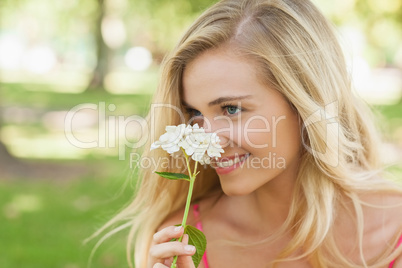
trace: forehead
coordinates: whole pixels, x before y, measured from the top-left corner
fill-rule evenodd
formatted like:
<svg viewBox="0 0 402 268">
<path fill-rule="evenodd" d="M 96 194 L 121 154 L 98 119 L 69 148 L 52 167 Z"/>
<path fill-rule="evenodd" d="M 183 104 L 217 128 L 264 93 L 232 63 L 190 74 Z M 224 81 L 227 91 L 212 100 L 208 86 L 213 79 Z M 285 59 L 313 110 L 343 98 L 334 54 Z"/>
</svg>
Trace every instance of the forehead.
<svg viewBox="0 0 402 268">
<path fill-rule="evenodd" d="M 251 60 L 241 57 L 232 51 L 227 49 L 217 49 L 206 51 L 197 57 L 186 66 L 183 75 L 183 101 L 190 104 L 200 101 L 204 101 L 218 97 L 222 95 L 228 96 L 237 95 L 251 94 L 255 91 L 263 86 L 259 81 L 255 69 L 255 65 Z"/>
</svg>

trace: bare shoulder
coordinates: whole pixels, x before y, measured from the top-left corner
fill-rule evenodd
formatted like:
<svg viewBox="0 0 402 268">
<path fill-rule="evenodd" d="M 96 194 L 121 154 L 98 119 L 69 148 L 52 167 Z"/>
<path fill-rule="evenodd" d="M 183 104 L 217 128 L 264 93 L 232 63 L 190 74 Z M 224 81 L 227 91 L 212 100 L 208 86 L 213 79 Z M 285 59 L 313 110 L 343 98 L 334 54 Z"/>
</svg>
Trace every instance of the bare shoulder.
<svg viewBox="0 0 402 268">
<path fill-rule="evenodd" d="M 402 194 L 394 193 L 378 193 L 374 194 L 366 195 L 362 196 L 362 201 L 367 203 L 366 209 L 367 217 L 373 219 L 378 218 L 382 218 L 383 223 L 387 223 L 392 226 L 402 227 Z"/>
<path fill-rule="evenodd" d="M 365 196 L 361 199 L 371 205 L 364 206 L 365 220 L 365 225 L 367 225 L 367 233 L 372 235 L 378 239 L 377 241 L 383 241 L 391 245 L 402 235 L 402 194 L 392 193 L 385 193 L 383 194 L 378 193 Z"/>
<path fill-rule="evenodd" d="M 359 199 L 362 201 L 363 231 L 362 243 L 364 254 L 369 259 L 378 257 L 390 248 L 394 249 L 398 240 L 402 233 L 402 195 L 394 193 L 378 193 L 371 193 L 359 194 Z M 353 203 L 346 200 L 344 207 L 340 208 L 335 225 L 335 230 L 338 235 L 337 240 L 338 245 L 342 251 L 347 257 L 356 262 L 360 262 L 360 253 L 356 244 L 357 234 L 359 233 L 356 215 L 354 211 Z"/>
<path fill-rule="evenodd" d="M 393 266 L 391 267 L 396 268 L 402 268 L 402 257 L 398 257 L 400 258 L 397 258 Z"/>
</svg>

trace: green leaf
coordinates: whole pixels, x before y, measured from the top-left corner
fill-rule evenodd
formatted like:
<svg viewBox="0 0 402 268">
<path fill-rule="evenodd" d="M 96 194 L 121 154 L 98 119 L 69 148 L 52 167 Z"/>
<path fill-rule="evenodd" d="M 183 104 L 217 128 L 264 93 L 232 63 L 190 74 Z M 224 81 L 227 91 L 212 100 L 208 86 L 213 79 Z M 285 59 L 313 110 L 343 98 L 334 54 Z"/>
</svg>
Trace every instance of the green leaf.
<svg viewBox="0 0 402 268">
<path fill-rule="evenodd" d="M 163 172 L 154 172 L 164 178 L 166 178 L 172 180 L 183 180 L 190 181 L 190 179 L 188 175 L 183 174 L 179 173 Z"/>
<path fill-rule="evenodd" d="M 193 226 L 187 225 L 185 228 L 184 233 L 189 235 L 189 244 L 195 246 L 196 248 L 196 252 L 192 257 L 193 262 L 196 268 L 197 267 L 201 261 L 205 251 L 207 243 L 205 235 L 199 230 Z"/>
</svg>

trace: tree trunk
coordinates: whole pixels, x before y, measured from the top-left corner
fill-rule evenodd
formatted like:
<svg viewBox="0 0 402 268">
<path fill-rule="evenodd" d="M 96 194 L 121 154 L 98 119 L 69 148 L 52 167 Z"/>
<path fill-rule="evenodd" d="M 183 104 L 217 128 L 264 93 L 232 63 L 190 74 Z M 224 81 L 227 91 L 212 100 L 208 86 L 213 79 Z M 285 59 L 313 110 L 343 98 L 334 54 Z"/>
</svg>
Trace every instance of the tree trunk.
<svg viewBox="0 0 402 268">
<path fill-rule="evenodd" d="M 18 161 L 15 157 L 10 154 L 7 148 L 1 140 L 0 141 L 0 166 L 3 168 L 1 169 L 5 168 L 11 164 L 14 164 L 18 162 Z"/>
<path fill-rule="evenodd" d="M 105 85 L 104 83 L 105 77 L 109 71 L 110 64 L 111 52 L 107 45 L 105 43 L 102 34 L 102 22 L 106 12 L 105 4 L 105 0 L 97 0 L 97 11 L 96 13 L 97 17 L 95 21 L 96 50 L 97 64 L 92 75 L 90 82 L 86 90 L 105 90 Z"/>
<path fill-rule="evenodd" d="M 1 139 L 1 134 L 0 137 L 0 176 L 5 175 L 6 171 L 11 170 L 9 169 L 14 169 L 19 163 L 18 159 L 11 155 L 8 150 L 4 143 L 3 143 Z M 3 114 L 2 111 L 1 106 L 1 102 L 0 104 L 0 133 L 3 124 L 2 119 Z M 1 28 L 1 19 L 0 17 L 0 30 Z M 0 97 L 0 102 L 3 98 Z M 0 84 L 0 91 L 1 89 L 1 82 Z"/>
<path fill-rule="evenodd" d="M 10 154 L 8 150 L 2 141 L 0 139 L 0 179 L 8 178 L 21 175 L 21 161 L 20 161 L 16 158 Z"/>
</svg>

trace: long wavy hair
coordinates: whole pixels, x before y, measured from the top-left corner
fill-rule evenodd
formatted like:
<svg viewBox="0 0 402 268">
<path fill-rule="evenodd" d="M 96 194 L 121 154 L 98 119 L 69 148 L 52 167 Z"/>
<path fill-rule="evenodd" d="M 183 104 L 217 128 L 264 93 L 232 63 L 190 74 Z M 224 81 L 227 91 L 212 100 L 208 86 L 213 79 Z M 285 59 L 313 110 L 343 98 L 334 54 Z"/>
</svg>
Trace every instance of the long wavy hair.
<svg viewBox="0 0 402 268">
<path fill-rule="evenodd" d="M 293 259 L 308 257 L 315 267 L 383 267 L 399 254 L 402 249 L 394 250 L 396 242 L 375 259 L 367 260 L 363 257 L 362 245 L 364 221 L 362 207 L 368 205 L 359 199 L 359 192 L 402 192 L 401 189 L 378 175 L 379 165 L 378 141 L 370 112 L 353 94 L 349 75 L 346 68 L 343 54 L 332 26 L 309 0 L 222 0 L 203 13 L 186 32 L 178 44 L 163 62 L 161 80 L 152 103 L 159 105 L 153 107 L 148 118 L 152 135 L 148 134 L 149 140 L 143 151 L 143 157 L 155 159 L 169 159 L 169 164 L 157 170 L 175 172 L 182 171 L 183 163 L 170 157 L 162 150 L 149 150 L 151 142 L 162 134 L 166 125 L 177 125 L 187 120 L 180 115 L 183 111 L 181 100 L 183 71 L 190 62 L 205 51 L 228 45 L 246 58 L 254 62 L 260 78 L 282 94 L 297 112 L 303 124 L 302 131 L 303 151 L 291 206 L 288 216 L 279 233 L 292 230 L 293 238 L 270 265 Z M 130 228 L 127 243 L 127 253 L 130 265 L 134 262 L 136 267 L 146 267 L 148 252 L 153 234 L 162 222 L 178 210 L 184 207 L 187 182 L 171 181 L 159 177 L 149 169 L 139 170 L 135 199 L 94 235 L 105 233 L 101 241 L 124 228 Z M 335 242 L 334 224 L 338 208 L 344 206 L 346 201 L 353 203 L 352 215 L 355 219 L 357 231 L 356 240 L 361 252 L 361 264 L 357 265 L 343 255 Z M 217 174 L 207 166 L 197 177 L 193 200 L 201 199 L 212 191 L 221 191 Z M 303 249 L 298 256 L 293 255 Z"/>
</svg>

